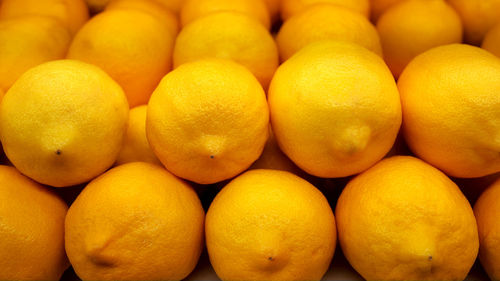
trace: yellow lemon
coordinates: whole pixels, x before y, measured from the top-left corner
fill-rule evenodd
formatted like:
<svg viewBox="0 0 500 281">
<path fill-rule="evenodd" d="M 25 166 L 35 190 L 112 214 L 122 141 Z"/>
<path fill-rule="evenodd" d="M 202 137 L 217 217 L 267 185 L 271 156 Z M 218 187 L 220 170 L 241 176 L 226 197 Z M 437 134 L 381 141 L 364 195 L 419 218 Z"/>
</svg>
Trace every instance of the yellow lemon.
<svg viewBox="0 0 500 281">
<path fill-rule="evenodd" d="M 154 0 L 111 0 L 109 4 L 106 7 L 106 11 L 117 10 L 137 10 L 145 12 L 150 14 L 158 18 L 161 22 L 167 26 L 172 34 L 177 34 L 179 30 L 179 24 L 177 16 L 173 12 Z"/>
<path fill-rule="evenodd" d="M 344 8 L 329 4 L 318 4 L 312 6 L 292 17 L 284 23 L 279 32 L 276 39 L 281 59 L 285 61 L 302 48 L 313 42 L 325 40 L 339 40 L 346 41 L 358 44 L 382 56 L 382 51 L 379 36 L 375 27 L 366 18 L 359 14 Z"/>
<path fill-rule="evenodd" d="M 241 175 L 232 181 L 220 191 L 210 206 L 206 218 L 206 243 L 211 263 L 221 280 L 320 280 L 328 268 L 335 250 L 336 240 L 335 218 L 327 200 L 320 191 L 306 181 L 288 172 L 272 170 L 252 170 Z"/>
<path fill-rule="evenodd" d="M 464 280 L 475 261 L 479 245 L 475 218 L 470 204 L 457 186 L 439 170 L 416 158 L 405 156 L 396 156 L 382 161 L 349 182 L 340 195 L 336 208 L 336 212 L 339 240 L 344 254 L 355 270 L 367 280 Z"/>
<path fill-rule="evenodd" d="M 129 117 L 127 130 L 121 150 L 116 160 L 116 164 L 119 165 L 131 162 L 148 162 L 154 164 L 161 165 L 161 163 L 150 148 L 146 135 L 146 120 L 147 106 L 143 105 L 131 109 L 129 113 Z"/>
<path fill-rule="evenodd" d="M 407 142 L 412 151 L 422 159 L 454 177 L 480 177 L 500 171 L 500 94 L 500 59 L 482 49 L 468 45 L 454 44 L 434 48 L 416 57 L 405 69 L 398 81 L 403 110 L 403 131 Z"/>
<path fill-rule="evenodd" d="M 146 128 L 147 138 L 154 152 L 167 169 L 178 176 L 202 184 L 214 183 L 233 177 L 247 169 L 260 156 L 268 136 L 269 114 L 264 91 L 255 77 L 245 68 L 231 61 L 216 59 L 205 59 L 182 65 L 165 76 L 153 94 L 148 105 Z"/>
<path fill-rule="evenodd" d="M 479 45 L 482 41 L 485 35 L 496 23 L 500 22 L 500 0 L 447 0 L 456 10 L 461 17 L 464 25 L 465 37 L 465 41 L 472 44 Z"/>
<path fill-rule="evenodd" d="M 88 181 L 102 173 L 114 163 L 121 147 L 128 116 L 128 106 L 122 90 L 109 76 L 97 67 L 81 62 L 69 60 L 60 60 L 42 64 L 29 70 L 21 76 L 5 95 L 0 106 L 0 137 L 5 153 L 11 162 L 24 174 L 43 184 L 59 187 L 74 185 Z"/>
<path fill-rule="evenodd" d="M 272 127 L 279 145 L 285 154 L 303 170 L 313 175 L 326 178 L 347 176 L 361 172 L 379 161 L 391 148 L 397 136 L 401 122 L 401 107 L 396 84 L 388 68 L 380 57 L 364 48 L 351 43 L 336 41 L 324 41 L 309 45 L 279 67 L 271 83 L 268 97 L 271 114 Z"/>
<path fill-rule="evenodd" d="M 66 252 L 77 275 L 84 280 L 182 280 L 194 269 L 203 248 L 204 211 L 195 191 L 187 184 L 160 167 L 149 163 L 136 162 L 123 165 L 110 170 L 87 185 L 71 206 L 66 217 L 65 230 L 65 238 Z"/>
<path fill-rule="evenodd" d="M 59 280 L 64 271 L 69 265 L 64 248 L 64 221 L 67 210 L 67 205 L 55 193 L 25 177 L 12 167 L 0 165 L 0 222 L 0 269 L 0 280 Z"/>
<path fill-rule="evenodd" d="M 270 14 L 266 4 L 263 0 L 187 0 L 181 11 L 181 24 L 184 26 L 198 18 L 216 12 L 225 12 L 229 11 L 242 13 L 254 18 L 263 24 L 268 30 L 270 26 Z"/>
<path fill-rule="evenodd" d="M 479 254 L 480 259 L 483 266 L 492 280 L 500 280 L 500 209 L 500 178 L 484 191 L 479 198 L 474 206 L 474 211 L 477 221 L 480 245 Z"/>
<path fill-rule="evenodd" d="M 287 20 L 294 15 L 299 13 L 306 9 L 310 6 L 315 4 L 322 3 L 326 3 L 335 5 L 343 7 L 368 17 L 370 13 L 370 0 L 281 0 L 281 15 L 283 20 Z"/>
<path fill-rule="evenodd" d="M 21 16 L 33 15 L 40 16 L 48 16 L 59 20 L 70 30 L 72 34 L 75 34 L 82 25 L 88 20 L 89 16 L 85 0 L 2 0 L 0 10 L 0 19 L 15 18 Z"/>
<path fill-rule="evenodd" d="M 210 57 L 232 60 L 248 68 L 256 77 L 261 83 L 266 90 L 279 63 L 278 51 L 274 40 L 268 31 L 260 24 L 255 20 L 243 14 L 231 12 L 222 12 L 209 15 L 196 20 L 183 28 L 176 40 L 173 54 L 174 68 L 184 63 Z"/>
<path fill-rule="evenodd" d="M 171 58 L 175 36 L 170 32 L 169 28 L 155 17 L 145 12 L 137 10 L 112 10 L 98 15 L 91 19 L 76 35 L 69 49 L 68 58 L 79 60 L 99 66 L 111 76 L 123 89 L 127 97 L 130 106 L 133 107 L 147 103 L 151 94 L 161 79 L 171 68 Z"/>
<path fill-rule="evenodd" d="M 44 62 L 64 58 L 71 41 L 71 36 L 68 30 L 55 19 L 49 17 L 35 16 L 27 16 L 13 19 L 1 20 L 0 23 L 0 87 L 7 91 L 17 79 L 27 70 Z"/>
<path fill-rule="evenodd" d="M 500 57 L 500 24 L 498 24 L 487 33 L 482 43 L 482 48 L 492 53 L 498 57 Z"/>
<path fill-rule="evenodd" d="M 407 0 L 392 6 L 380 17 L 377 23 L 377 27 L 380 37 L 385 60 L 394 75 L 398 77 L 406 66 L 414 57 L 423 52 L 437 46 L 462 42 L 462 28 L 461 19 L 452 7 L 442 0 Z"/>
</svg>

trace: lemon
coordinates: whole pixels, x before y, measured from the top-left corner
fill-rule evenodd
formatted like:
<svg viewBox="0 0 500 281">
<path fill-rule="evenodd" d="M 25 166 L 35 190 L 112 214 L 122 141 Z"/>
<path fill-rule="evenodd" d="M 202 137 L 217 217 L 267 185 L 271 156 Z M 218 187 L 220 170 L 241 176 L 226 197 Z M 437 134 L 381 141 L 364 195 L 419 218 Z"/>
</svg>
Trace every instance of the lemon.
<svg viewBox="0 0 500 281">
<path fill-rule="evenodd" d="M 128 105 L 123 91 L 109 76 L 97 67 L 82 62 L 70 60 L 59 60 L 42 64 L 29 70 L 21 76 L 5 95 L 0 106 L 0 138 L 6 155 L 20 172 L 41 183 L 58 187 L 70 186 L 88 181 L 102 173 L 114 163 L 121 147 L 128 117 Z"/>
<path fill-rule="evenodd" d="M 68 58 L 80 60 L 98 66 L 108 73 L 123 89 L 127 97 L 129 105 L 133 107 L 145 104 L 163 76 L 171 69 L 172 60 L 171 56 L 176 35 L 171 33 L 171 29 L 157 18 L 149 13 L 138 10 L 124 10 L 118 9 L 104 12 L 94 17 L 84 25 L 75 37 L 68 52 Z"/>
<path fill-rule="evenodd" d="M 182 280 L 194 269 L 203 248 L 203 235 L 204 211 L 195 191 L 187 184 L 159 166 L 147 163 L 136 162 L 126 164 L 112 169 L 88 184 L 70 207 L 65 221 L 65 245 L 67 254 L 77 275 L 84 280 Z"/>
<path fill-rule="evenodd" d="M 453 177 L 480 177 L 500 171 L 500 95 L 496 94 L 500 91 L 500 59 L 482 49 L 468 45 L 454 44 L 434 48 L 416 57 L 404 70 L 398 81 L 403 109 L 403 132 L 410 149 L 419 157 Z"/>
<path fill-rule="evenodd" d="M 382 59 L 374 53 L 355 44 L 338 41 L 325 41 L 312 44 L 306 47 L 280 66 L 271 83 L 268 95 L 272 126 L 277 142 L 284 153 L 303 170 L 315 176 L 327 178 L 348 176 L 361 172 L 378 162 L 391 148 L 397 136 L 401 122 L 401 107 L 398 91 L 392 75 Z"/>
<path fill-rule="evenodd" d="M 14 167 L 0 165 L 0 216 L 0 267 L 0 280 L 59 280 L 65 270 L 69 265 L 64 248 L 64 221 L 68 206 L 55 193 L 19 173 Z"/>
<path fill-rule="evenodd" d="M 202 184 L 210 184 L 234 177 L 248 168 L 261 154 L 268 136 L 269 113 L 264 91 L 255 77 L 244 67 L 229 60 L 213 59 L 204 59 L 182 65 L 165 76 L 153 94 L 148 105 L 146 128 L 147 138 L 154 152 L 169 171 L 180 177 Z"/>
<path fill-rule="evenodd" d="M 222 280 L 320 280 L 328 268 L 335 250 L 336 240 L 336 231 L 334 215 L 326 199 L 320 191 L 306 181 L 288 172 L 272 170 L 251 170 L 237 177 L 220 191 L 210 206 L 206 218 L 206 243 L 211 263 L 217 274 Z"/>
<path fill-rule="evenodd" d="M 346 258 L 358 273 L 367 280 L 464 280 L 475 261 L 478 251 L 479 244 L 475 218 L 470 204 L 457 186 L 439 170 L 414 157 L 404 156 L 396 156 L 382 161 L 349 182 L 338 199 L 335 213 L 337 217 L 339 241 Z"/>
<path fill-rule="evenodd" d="M 266 90 L 273 75 L 279 64 L 279 57 L 277 48 L 273 38 L 269 32 L 260 24 L 255 20 L 243 14 L 231 12 L 220 12 L 203 17 L 194 21 L 183 28 L 176 40 L 173 54 L 174 68 L 184 63 L 212 57 L 232 60 L 248 68 L 262 84 Z"/>
<path fill-rule="evenodd" d="M 311 43 L 324 40 L 337 40 L 350 42 L 358 44 L 382 56 L 381 43 L 376 28 L 369 22 L 367 18 L 357 13 L 347 9 L 330 4 L 318 4 L 309 7 L 286 21 L 284 23 L 279 31 L 276 39 L 280 56 L 282 61 L 286 60 L 301 49 Z"/>
</svg>

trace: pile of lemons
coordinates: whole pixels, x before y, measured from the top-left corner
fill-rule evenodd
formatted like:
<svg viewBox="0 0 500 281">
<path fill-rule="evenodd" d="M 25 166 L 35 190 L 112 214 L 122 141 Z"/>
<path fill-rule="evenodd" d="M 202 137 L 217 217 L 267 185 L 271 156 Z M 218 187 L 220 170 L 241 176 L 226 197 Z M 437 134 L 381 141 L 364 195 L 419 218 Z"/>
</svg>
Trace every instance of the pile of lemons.
<svg viewBox="0 0 500 281">
<path fill-rule="evenodd" d="M 328 269 L 338 243 L 351 266 L 366 280 L 464 280 L 478 257 L 491 279 L 500 280 L 500 45 L 500 0 L 0 0 L 0 139 L 5 156 L 0 169 L 0 280 L 58 280 L 70 265 L 82 280 L 180 280 L 192 273 L 205 246 L 216 274 L 223 280 L 320 280 Z M 476 195 L 466 197 L 456 183 L 466 178 Z M 60 194 L 67 188 L 80 191 L 75 200 L 63 200 Z M 210 189 L 219 191 L 213 200 L 199 200 L 199 195 Z M 325 189 L 343 188 L 339 197 L 324 196 Z M 338 180 L 348 182 L 344 187 L 325 185 Z"/>
</svg>

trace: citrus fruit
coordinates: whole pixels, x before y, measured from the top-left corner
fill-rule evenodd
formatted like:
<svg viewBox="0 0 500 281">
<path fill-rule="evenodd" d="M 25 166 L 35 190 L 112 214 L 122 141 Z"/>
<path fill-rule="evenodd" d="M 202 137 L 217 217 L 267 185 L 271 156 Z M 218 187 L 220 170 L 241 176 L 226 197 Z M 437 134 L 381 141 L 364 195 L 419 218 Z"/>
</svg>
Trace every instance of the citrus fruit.
<svg viewBox="0 0 500 281">
<path fill-rule="evenodd" d="M 365 16 L 368 17 L 370 13 L 370 5 L 369 0 L 281 0 L 281 16 L 283 20 L 287 20 L 294 15 L 299 13 L 311 6 L 315 4 L 322 3 L 326 3 L 335 5 L 346 8 Z"/>
<path fill-rule="evenodd" d="M 150 148 L 146 135 L 146 120 L 147 106 L 143 105 L 131 109 L 129 113 L 129 117 L 127 130 L 121 150 L 116 160 L 116 164 L 119 165 L 131 162 L 148 162 L 154 164 L 161 165 L 161 163 Z"/>
<path fill-rule="evenodd" d="M 388 8 L 397 3 L 404 1 L 405 0 L 370 0 L 371 19 L 376 23 L 378 19 Z"/>
<path fill-rule="evenodd" d="M 69 265 L 64 248 L 64 220 L 67 210 L 67 205 L 57 195 L 46 188 L 24 176 L 12 167 L 0 165 L 0 222 L 0 250 L 0 280 L 59 280 L 64 271 Z"/>
<path fill-rule="evenodd" d="M 184 63 L 204 58 L 212 57 L 232 60 L 248 68 L 256 77 L 266 90 L 279 63 L 278 51 L 273 38 L 265 28 L 255 20 L 243 14 L 231 12 L 223 12 L 212 14 L 201 18 L 194 21 L 183 28 L 176 40 L 173 54 L 174 68 Z"/>
<path fill-rule="evenodd" d="M 397 136 L 401 122 L 401 107 L 396 84 L 388 68 L 380 57 L 364 48 L 352 43 L 336 41 L 324 41 L 309 45 L 279 67 L 271 83 L 268 95 L 273 132 L 282 151 L 303 170 L 313 175 L 326 178 L 347 176 L 361 172 L 379 161 L 391 148 Z"/>
<path fill-rule="evenodd" d="M 25 71 L 44 62 L 64 58 L 71 41 L 71 36 L 66 28 L 55 19 L 49 17 L 33 16 L 27 16 L 13 19 L 1 20 L 0 23 L 0 87 L 6 91 Z"/>
<path fill-rule="evenodd" d="M 5 95 L 0 106 L 0 138 L 6 155 L 18 170 L 29 177 L 41 183 L 58 187 L 68 186 L 86 182 L 103 172 L 114 163 L 121 146 L 128 116 L 128 106 L 122 90 L 109 76 L 97 67 L 77 61 L 67 60 L 60 60 L 44 63 L 29 70 L 20 77 Z"/>
<path fill-rule="evenodd" d="M 263 151 L 259 158 L 253 163 L 250 169 L 265 169 L 280 170 L 290 172 L 297 175 L 301 172 L 300 170 L 280 149 L 272 131 L 271 126 L 269 129 L 269 137 L 267 141 Z"/>
<path fill-rule="evenodd" d="M 500 59 L 482 49 L 468 45 L 454 44 L 434 48 L 416 57 L 405 69 L 398 81 L 403 110 L 403 131 L 407 142 L 411 150 L 422 159 L 454 177 L 480 177 L 500 171 L 500 94 Z"/>
<path fill-rule="evenodd" d="M 106 11 L 117 10 L 137 10 L 145 12 L 157 17 L 159 21 L 166 25 L 172 34 L 176 35 L 179 30 L 179 24 L 177 16 L 173 12 L 166 8 L 158 2 L 151 0 L 111 0 L 109 4 L 106 7 Z"/>
<path fill-rule="evenodd" d="M 88 11 L 85 0 L 2 0 L 0 10 L 0 19 L 15 18 L 21 16 L 33 15 L 40 16 L 48 16 L 59 20 L 70 30 L 72 34 L 75 34 L 78 30 L 89 18 Z"/>
<path fill-rule="evenodd" d="M 217 274 L 222 280 L 320 280 L 328 268 L 335 250 L 336 240 L 335 218 L 327 200 L 320 191 L 306 181 L 288 172 L 272 170 L 251 170 L 237 177 L 220 191 L 210 206 L 206 218 L 206 243 L 211 263 Z"/>
<path fill-rule="evenodd" d="M 498 57 L 500 57 L 500 24 L 498 24 L 487 33 L 482 43 L 482 48 L 492 53 Z"/>
<path fill-rule="evenodd" d="M 382 51 L 378 34 L 376 29 L 366 18 L 359 14 L 344 8 L 329 4 L 318 4 L 312 6 L 292 17 L 284 23 L 279 32 L 276 39 L 280 56 L 283 61 L 285 61 L 302 48 L 313 42 L 325 40 L 338 40 L 352 42 L 360 45 L 382 56 Z"/>
<path fill-rule="evenodd" d="M 270 13 L 264 0 L 187 0 L 183 7 L 180 16 L 182 25 L 184 26 L 198 18 L 216 12 L 226 12 L 231 11 L 245 14 L 257 20 L 263 24 L 268 30 L 270 26 Z"/>
<path fill-rule="evenodd" d="M 379 19 L 377 23 L 377 29 L 379 33 L 385 60 L 394 75 L 398 77 L 406 66 L 414 57 L 423 52 L 437 46 L 462 42 L 462 28 L 461 19 L 452 7 L 442 0 L 407 0 L 396 4 L 389 8 Z"/>
<path fill-rule="evenodd" d="M 102 11 L 103 11 L 110 1 L 111 0 L 86 0 L 87 5 L 89 9 L 92 13 L 98 13 Z"/>
<path fill-rule="evenodd" d="M 476 223 L 471 206 L 458 187 L 439 170 L 414 157 L 404 156 L 396 156 L 382 161 L 349 182 L 340 195 L 336 208 L 336 213 L 339 241 L 346 258 L 358 273 L 366 280 L 464 280 L 476 258 L 479 246 Z"/>
<path fill-rule="evenodd" d="M 75 37 L 68 52 L 68 58 L 79 60 L 99 66 L 111 76 L 123 89 L 127 97 L 130 106 L 133 107 L 147 103 L 151 94 L 161 79 L 171 69 L 171 58 L 175 36 L 166 25 L 150 14 L 137 10 L 113 10 L 97 15 L 85 24 Z"/>
<path fill-rule="evenodd" d="M 477 221 L 479 236 L 480 247 L 479 252 L 479 258 L 484 268 L 487 272 L 491 280 L 500 280 L 500 209 L 500 178 L 484 191 L 479 198 L 474 206 L 474 211 Z"/>
<path fill-rule="evenodd" d="M 479 45 L 482 41 L 485 35 L 496 23 L 500 22 L 500 0 L 447 0 L 456 10 L 461 17 L 464 25 L 465 37 L 465 41 L 472 44 Z"/>
<path fill-rule="evenodd" d="M 195 191 L 188 185 L 159 166 L 148 163 L 136 162 L 119 166 L 108 171 L 88 184 L 70 207 L 66 218 L 65 229 L 65 240 L 66 252 L 77 275 L 84 280 L 182 280 L 194 269 L 203 247 L 204 211 Z"/>
<path fill-rule="evenodd" d="M 204 59 L 182 65 L 165 76 L 158 87 L 154 92 L 148 105 L 146 128 L 147 138 L 154 152 L 167 169 L 178 176 L 202 184 L 215 183 L 235 176 L 245 170 L 258 158 L 262 151 L 268 136 L 269 114 L 264 91 L 255 77 L 245 68 L 229 60 L 211 59 Z"/>
</svg>

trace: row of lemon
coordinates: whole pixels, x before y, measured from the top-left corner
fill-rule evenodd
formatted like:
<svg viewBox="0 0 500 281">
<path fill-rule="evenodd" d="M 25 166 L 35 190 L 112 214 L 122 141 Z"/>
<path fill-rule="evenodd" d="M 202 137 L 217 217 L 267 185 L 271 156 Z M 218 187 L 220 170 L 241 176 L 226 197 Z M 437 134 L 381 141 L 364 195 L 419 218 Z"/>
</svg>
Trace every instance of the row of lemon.
<svg viewBox="0 0 500 281">
<path fill-rule="evenodd" d="M 337 234 L 343 253 L 356 271 L 368 280 L 463 280 L 475 261 L 478 250 L 483 265 L 493 281 L 499 278 L 498 232 L 500 179 L 485 191 L 475 205 L 474 214 L 468 202 L 456 185 L 437 169 L 413 157 L 396 156 L 382 161 L 349 182 L 339 198 L 334 215 L 325 197 L 312 184 L 288 172 L 273 170 L 253 170 L 238 176 L 221 190 L 212 203 L 206 215 L 196 194 L 190 186 L 157 165 L 138 162 L 122 165 L 112 169 L 90 182 L 69 209 L 57 195 L 22 175 L 12 167 L 0 166 L 1 223 L 9 228 L 1 227 L 0 280 L 58 280 L 70 262 L 78 276 L 85 280 L 182 280 L 195 268 L 205 243 L 213 269 L 222 280 L 320 280 L 328 268 L 336 247 Z"/>
<path fill-rule="evenodd" d="M 24 71 L 43 62 L 67 57 L 98 65 L 123 87 L 131 107 L 146 103 L 161 78 L 173 67 L 204 57 L 215 57 L 231 59 L 249 68 L 266 89 L 279 63 L 279 56 L 282 62 L 311 42 L 327 39 L 350 41 L 363 46 L 383 56 L 394 75 L 398 77 L 404 68 L 416 55 L 436 46 L 462 42 L 462 33 L 464 29 L 466 42 L 480 45 L 484 38 L 483 47 L 496 54 L 500 53 L 500 26 L 493 28 L 500 15 L 500 1 L 494 0 L 479 3 L 475 1 L 413 0 L 382 1 L 378 0 L 324 1 L 286 0 L 281 1 L 211 0 L 172 1 L 164 0 L 135 0 L 91 1 L 95 8 L 106 6 L 106 11 L 90 19 L 83 0 L 67 0 L 56 3 L 51 0 L 36 1 L 28 0 L 4 0 L 0 9 L 0 38 L 3 43 L 0 47 L 0 88 L 6 91 Z M 271 19 L 276 19 L 280 10 L 285 21 L 276 37 L 276 45 L 269 31 Z M 377 20 L 375 26 L 366 18 L 369 14 L 371 4 Z M 177 38 L 179 26 L 183 27 Z"/>
</svg>

